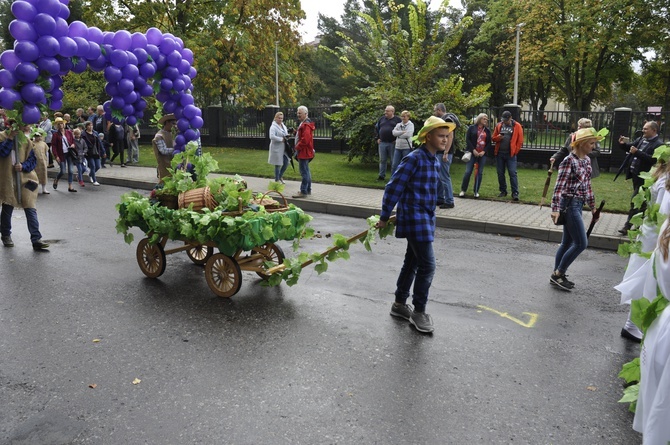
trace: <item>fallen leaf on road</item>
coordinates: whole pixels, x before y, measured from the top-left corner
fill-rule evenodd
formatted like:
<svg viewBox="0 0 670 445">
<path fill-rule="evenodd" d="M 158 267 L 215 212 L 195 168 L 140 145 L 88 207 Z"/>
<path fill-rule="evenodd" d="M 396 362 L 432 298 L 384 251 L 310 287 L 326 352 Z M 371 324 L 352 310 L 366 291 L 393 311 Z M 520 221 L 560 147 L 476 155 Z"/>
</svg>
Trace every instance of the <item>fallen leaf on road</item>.
<svg viewBox="0 0 670 445">
<path fill-rule="evenodd" d="M 88 387 L 94 389 L 97 387 L 97 384 L 89 384 Z"/>
<path fill-rule="evenodd" d="M 136 385 L 140 383 L 141 381 L 140 379 L 136 378 L 132 381 L 133 386 L 134 385 Z"/>
<path fill-rule="evenodd" d="M 98 343 L 102 340 L 95 338 L 97 339 L 93 339 L 92 342 L 94 343 Z"/>
<path fill-rule="evenodd" d="M 597 389 L 597 387 L 593 386 L 587 386 L 586 389 L 592 391 L 596 391 Z"/>
</svg>

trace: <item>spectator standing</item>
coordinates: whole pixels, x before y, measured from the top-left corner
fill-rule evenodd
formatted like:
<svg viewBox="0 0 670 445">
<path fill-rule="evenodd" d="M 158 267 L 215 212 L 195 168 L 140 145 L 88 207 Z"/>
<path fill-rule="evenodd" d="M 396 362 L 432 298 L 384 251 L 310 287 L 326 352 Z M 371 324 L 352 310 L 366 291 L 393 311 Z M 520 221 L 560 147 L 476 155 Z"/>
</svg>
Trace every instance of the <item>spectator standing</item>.
<svg viewBox="0 0 670 445">
<path fill-rule="evenodd" d="M 396 284 L 395 299 L 390 314 L 395 317 L 407 320 L 420 332 L 429 333 L 434 331 L 432 317 L 426 313 L 429 291 L 435 271 L 435 257 L 433 251 L 433 246 L 435 227 L 435 212 L 437 197 L 438 167 L 436 157 L 437 152 L 445 150 L 450 134 L 456 128 L 454 123 L 446 122 L 436 116 L 430 116 L 418 134 L 418 140 L 422 145 L 402 159 L 398 167 L 386 185 L 383 197 L 380 219 L 376 226 L 380 228 L 384 228 L 397 204 L 396 238 L 407 238 L 407 248 L 403 264 Z M 406 302 L 410 295 L 410 288 L 413 292 L 412 301 L 414 308 Z"/>
<path fill-rule="evenodd" d="M 659 127 L 655 121 L 650 121 L 645 123 L 642 130 L 644 134 L 631 143 L 627 142 L 627 138 L 621 136 L 618 141 L 620 148 L 628 153 L 625 167 L 626 179 L 631 179 L 633 187 L 633 199 L 638 193 L 640 188 L 644 183 L 644 179 L 640 178 L 640 173 L 649 171 L 656 161 L 653 155 L 655 149 L 663 144 L 658 135 Z M 636 209 L 631 199 L 630 209 L 625 226 L 618 231 L 624 236 L 632 227 L 631 220 L 633 216 L 640 212 L 644 212 L 645 208 Z"/>
<path fill-rule="evenodd" d="M 96 116 L 96 112 L 94 108 L 92 107 L 88 107 L 87 110 L 87 121 L 94 122 Z"/>
<path fill-rule="evenodd" d="M 502 120 L 496 127 L 492 136 L 492 141 L 496 144 L 494 153 L 496 157 L 497 167 L 497 172 L 500 192 L 498 197 L 504 197 L 508 195 L 505 173 L 506 169 L 509 175 L 513 201 L 519 201 L 519 192 L 517 172 L 517 155 L 521 150 L 524 139 L 522 126 L 513 119 L 509 111 L 502 112 Z"/>
<path fill-rule="evenodd" d="M 47 145 L 44 141 L 45 132 L 41 128 L 37 127 L 31 131 L 30 137 L 33 139 L 33 148 L 36 159 L 36 165 L 35 169 L 41 189 L 41 194 L 50 194 L 46 188 L 48 177 L 47 171 L 48 155 L 49 149 Z"/>
<path fill-rule="evenodd" d="M 9 126 L 8 122 L 8 118 L 6 114 L 6 110 L 5 109 L 0 107 L 0 131 L 2 131 L 6 130 Z"/>
<path fill-rule="evenodd" d="M 450 175 L 450 167 L 453 160 L 453 153 L 452 148 L 454 141 L 454 132 L 451 132 L 445 149 L 437 152 L 437 158 L 439 165 L 439 175 L 437 205 L 442 209 L 447 209 L 455 207 L 453 192 L 453 187 Z M 442 103 L 438 103 L 434 105 L 433 114 L 447 122 L 451 122 L 456 124 L 456 128 L 460 127 L 460 120 L 452 113 L 447 113 L 446 106 Z"/>
<path fill-rule="evenodd" d="M 52 142 L 52 149 L 55 157 L 60 166 L 60 170 L 53 184 L 54 191 L 57 189 L 59 180 L 65 173 L 67 170 L 68 188 L 68 192 L 77 192 L 77 190 L 72 187 L 73 177 L 73 163 L 72 158 L 69 154 L 70 146 L 75 142 L 71 131 L 65 128 L 65 121 L 60 117 L 55 118 L 56 131 L 53 135 Z"/>
<path fill-rule="evenodd" d="M 311 195 L 312 179 L 309 164 L 314 157 L 315 153 L 313 136 L 315 128 L 315 123 L 308 118 L 308 108 L 304 106 L 300 106 L 297 110 L 297 116 L 300 123 L 295 134 L 295 146 L 296 158 L 299 163 L 299 168 L 302 180 L 300 187 L 300 192 L 292 198 L 305 198 Z"/>
<path fill-rule="evenodd" d="M 38 192 L 38 179 L 35 170 L 37 161 L 30 140 L 28 139 L 30 126 L 26 126 L 21 130 L 26 134 L 25 143 L 18 143 L 17 138 L 18 132 L 8 129 L 0 133 L 0 201 L 2 205 L 0 212 L 0 227 L 1 241 L 5 247 L 13 247 L 14 243 L 11 237 L 12 227 L 11 223 L 14 207 L 23 207 L 32 245 L 34 250 L 39 251 L 47 249 L 50 245 L 42 240 L 42 236 L 39 230 L 39 223 L 37 217 L 36 205 Z M 17 174 L 19 178 L 20 198 L 17 188 Z M 8 127 L 14 123 L 10 119 Z"/>
<path fill-rule="evenodd" d="M 93 124 L 90 120 L 85 123 L 85 130 L 82 134 L 82 138 L 85 142 L 87 146 L 87 162 L 90 170 L 89 175 L 91 183 L 95 186 L 99 186 L 96 176 L 97 171 L 101 168 L 101 158 L 103 151 L 102 143 L 98 136 L 93 131 Z"/>
<path fill-rule="evenodd" d="M 283 124 L 284 116 L 283 112 L 277 112 L 269 130 L 269 136 L 270 140 L 269 149 L 268 163 L 274 166 L 274 181 L 284 183 L 283 176 L 290 160 L 289 156 L 285 152 L 285 147 L 286 139 L 288 136 L 288 128 Z"/>
<path fill-rule="evenodd" d="M 401 122 L 396 125 L 392 132 L 394 137 L 396 137 L 395 146 L 393 157 L 392 168 L 391 175 L 396 170 L 403 157 L 409 154 L 412 149 L 412 140 L 414 133 L 414 125 L 411 120 L 411 115 L 409 111 L 405 110 L 400 113 Z"/>
<path fill-rule="evenodd" d="M 472 171 L 476 170 L 474 189 L 474 197 L 479 198 L 479 191 L 482 181 L 487 149 L 492 143 L 490 130 L 488 127 L 488 117 L 485 113 L 481 113 L 475 119 L 474 125 L 469 127 L 466 134 L 467 152 L 471 153 L 471 158 L 467 163 L 462 182 L 459 197 L 464 197 L 467 191 Z"/>
<path fill-rule="evenodd" d="M 126 124 L 124 128 L 126 136 L 126 145 L 128 152 L 127 162 L 135 164 L 139 162 L 139 143 L 140 133 L 139 126 L 136 124 L 131 126 Z"/>
<path fill-rule="evenodd" d="M 104 109 L 102 105 L 98 105 L 96 110 L 96 114 L 92 120 L 93 124 L 93 129 L 96 133 L 104 135 L 106 140 L 108 140 L 108 130 L 111 123 L 107 121 L 104 115 Z"/>
<path fill-rule="evenodd" d="M 575 140 L 576 132 L 569 135 L 564 144 L 549 160 L 554 160 L 554 165 L 558 166 L 562 161 L 571 151 L 571 144 Z M 591 161 L 592 171 L 592 179 L 599 176 L 599 167 L 597 159 L 600 154 L 600 144 L 596 142 L 596 146 L 592 152 L 588 154 Z M 594 127 L 593 126 L 591 119 L 585 118 L 581 118 L 578 122 L 578 129 Z"/>
<path fill-rule="evenodd" d="M 109 161 L 109 164 L 112 165 L 117 156 L 120 156 L 120 167 L 126 167 L 125 160 L 124 160 L 126 148 L 126 141 L 125 132 L 123 126 L 119 124 L 112 124 L 109 129 L 108 134 L 108 138 L 111 149 L 113 154 Z"/>
<path fill-rule="evenodd" d="M 53 157 L 51 149 L 51 144 L 53 133 L 52 123 L 49 117 L 48 112 L 42 112 L 42 119 L 39 124 L 39 128 L 45 132 L 44 141 L 48 147 L 48 168 L 54 168 Z"/>
<path fill-rule="evenodd" d="M 170 176 L 171 161 L 172 161 L 174 149 L 174 144 L 172 134 L 172 128 L 176 125 L 177 121 L 173 113 L 160 117 L 159 124 L 162 128 L 157 132 L 152 141 L 153 149 L 157 162 L 157 175 L 160 183 L 162 183 L 163 178 Z"/>
<path fill-rule="evenodd" d="M 555 223 L 561 210 L 567 209 L 561 243 L 555 257 L 555 263 L 553 272 L 550 277 L 550 283 L 570 292 L 575 286 L 574 282 L 569 281 L 566 274 L 569 267 L 588 246 L 588 241 L 582 215 L 582 210 L 585 203 L 590 207 L 594 219 L 596 216 L 595 198 L 591 186 L 591 165 L 588 153 L 595 148 L 596 142 L 602 139 L 593 128 L 585 128 L 578 131 L 572 145 L 573 149 L 570 155 L 565 158 L 560 165 L 552 199 L 551 216 Z"/>
<path fill-rule="evenodd" d="M 386 170 L 388 161 L 393 162 L 395 143 L 396 138 L 393 134 L 393 130 L 397 124 L 401 122 L 400 118 L 394 115 L 395 109 L 392 105 L 388 105 L 385 109 L 384 114 L 377 122 L 375 126 L 375 138 L 377 142 L 380 161 L 379 168 L 379 174 L 377 179 L 381 181 L 385 180 Z"/>
<path fill-rule="evenodd" d="M 86 116 L 84 116 L 84 110 L 83 108 L 79 108 L 76 110 L 75 125 L 84 124 L 87 120 Z"/>
</svg>

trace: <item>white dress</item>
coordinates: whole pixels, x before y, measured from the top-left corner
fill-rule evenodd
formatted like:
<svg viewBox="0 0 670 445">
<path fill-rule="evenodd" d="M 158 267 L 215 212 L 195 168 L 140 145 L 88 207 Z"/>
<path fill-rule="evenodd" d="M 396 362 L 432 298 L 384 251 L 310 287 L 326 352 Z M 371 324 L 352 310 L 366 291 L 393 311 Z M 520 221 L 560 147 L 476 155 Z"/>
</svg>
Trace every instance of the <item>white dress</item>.
<svg viewBox="0 0 670 445">
<path fill-rule="evenodd" d="M 667 445 L 670 440 L 670 306 L 667 306 L 657 319 L 653 321 L 647 332 L 640 354 L 641 372 L 640 389 L 633 426 L 634 430 L 643 434 L 643 445 Z M 646 298 L 653 300 L 657 294 L 657 287 L 666 298 L 670 297 L 670 260 L 664 260 L 657 248 L 650 261 L 655 265 L 655 274 L 650 270 L 644 292 Z M 667 219 L 661 228 L 661 234 L 670 223 Z"/>
</svg>

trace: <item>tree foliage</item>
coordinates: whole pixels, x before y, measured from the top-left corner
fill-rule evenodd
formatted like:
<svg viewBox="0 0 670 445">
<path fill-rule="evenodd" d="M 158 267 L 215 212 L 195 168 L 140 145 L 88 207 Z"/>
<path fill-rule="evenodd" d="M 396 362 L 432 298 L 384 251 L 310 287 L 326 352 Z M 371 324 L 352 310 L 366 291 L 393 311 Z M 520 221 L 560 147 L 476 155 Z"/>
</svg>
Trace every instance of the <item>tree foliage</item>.
<svg viewBox="0 0 670 445">
<path fill-rule="evenodd" d="M 411 111 L 415 122 L 422 122 L 432 111 L 433 103 L 444 102 L 451 111 L 462 114 L 468 108 L 482 104 L 489 96 L 487 85 L 477 86 L 468 94 L 463 93 L 463 79 L 457 75 L 443 76 L 447 54 L 458 43 L 463 31 L 471 23 L 467 19 L 457 26 L 446 31 L 441 28 L 442 9 L 434 18 L 428 19 L 426 4 L 421 0 L 406 6 L 408 21 L 404 26 L 399 12 L 405 8 L 389 0 L 390 19 L 385 22 L 379 9 L 372 14 L 358 13 L 364 21 L 365 42 L 357 42 L 344 36 L 345 43 L 332 52 L 340 58 L 345 74 L 368 86 L 358 89 L 357 94 L 344 98 L 344 109 L 330 116 L 340 137 L 349 137 L 350 157 L 361 156 L 365 160 L 374 158 L 377 148 L 373 135 L 373 127 L 387 104 L 393 104 L 398 112 L 405 109 Z"/>
</svg>

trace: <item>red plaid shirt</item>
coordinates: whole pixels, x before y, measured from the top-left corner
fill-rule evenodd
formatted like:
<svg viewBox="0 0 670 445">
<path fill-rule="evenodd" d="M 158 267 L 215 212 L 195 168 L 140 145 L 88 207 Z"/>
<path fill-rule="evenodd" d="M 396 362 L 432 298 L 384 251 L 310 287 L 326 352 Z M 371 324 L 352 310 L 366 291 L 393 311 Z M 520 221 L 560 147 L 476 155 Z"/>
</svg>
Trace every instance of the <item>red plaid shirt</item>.
<svg viewBox="0 0 670 445">
<path fill-rule="evenodd" d="M 579 159 L 574 153 L 570 153 L 560 164 L 557 178 L 552 199 L 552 212 L 558 212 L 560 209 L 560 201 L 562 196 L 571 196 L 583 199 L 591 209 L 595 209 L 595 199 L 591 185 L 591 176 L 592 170 L 590 158 L 586 155 L 584 159 Z"/>
</svg>

